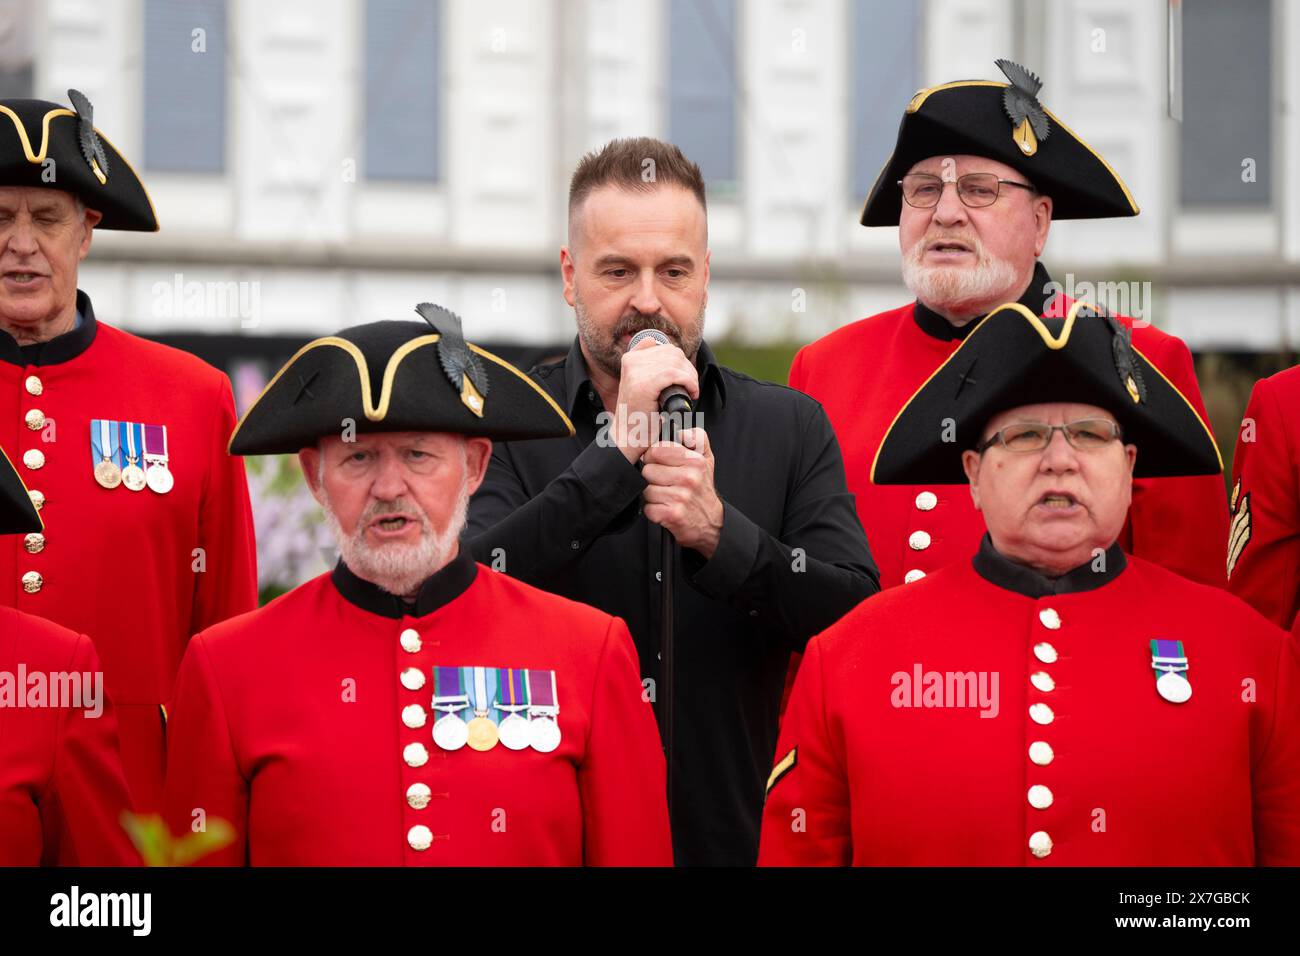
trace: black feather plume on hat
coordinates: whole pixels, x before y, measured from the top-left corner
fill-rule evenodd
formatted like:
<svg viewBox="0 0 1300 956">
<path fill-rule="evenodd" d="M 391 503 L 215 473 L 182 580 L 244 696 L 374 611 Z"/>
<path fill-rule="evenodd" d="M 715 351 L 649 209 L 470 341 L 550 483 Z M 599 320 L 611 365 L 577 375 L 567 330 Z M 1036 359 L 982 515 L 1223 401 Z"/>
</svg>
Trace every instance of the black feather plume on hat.
<svg viewBox="0 0 1300 956">
<path fill-rule="evenodd" d="M 1036 96 L 1043 85 L 1041 79 L 1025 67 L 1005 59 L 996 59 L 995 63 L 1012 84 L 1004 90 L 1003 97 L 1004 108 L 1014 127 L 1018 126 L 1027 118 L 1038 141 L 1046 140 L 1051 132 L 1050 122 Z"/>
<path fill-rule="evenodd" d="M 416 305 L 416 311 L 440 336 L 437 346 L 440 363 L 448 380 L 457 391 L 463 394 L 466 378 L 477 392 L 480 402 L 486 399 L 489 387 L 487 374 L 479 358 L 468 346 L 463 336 L 462 321 L 456 314 L 443 307 L 427 302 Z M 482 408 L 474 408 L 471 395 L 467 404 L 480 415 Z"/>
<path fill-rule="evenodd" d="M 103 179 L 107 179 L 110 169 L 108 159 L 93 125 L 93 106 L 84 94 L 74 89 L 68 89 L 69 98 L 78 116 L 78 136 L 82 154 L 93 171 L 97 168 Z"/>
</svg>

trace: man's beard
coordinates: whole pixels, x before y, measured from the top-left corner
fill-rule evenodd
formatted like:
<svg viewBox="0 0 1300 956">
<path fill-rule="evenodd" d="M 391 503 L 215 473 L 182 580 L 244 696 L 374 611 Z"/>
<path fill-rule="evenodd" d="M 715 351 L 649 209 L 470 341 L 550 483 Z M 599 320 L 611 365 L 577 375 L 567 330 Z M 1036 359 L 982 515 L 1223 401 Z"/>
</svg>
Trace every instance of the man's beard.
<svg viewBox="0 0 1300 956">
<path fill-rule="evenodd" d="M 991 258 L 974 234 L 957 237 L 972 248 L 977 260 L 975 266 L 926 266 L 921 262 L 926 245 L 940 237 L 928 236 L 920 240 L 902 258 L 902 275 L 906 286 L 921 302 L 938 312 L 957 319 L 971 318 L 985 313 L 998 305 L 1017 298 L 1025 290 L 1015 287 L 1020 278 L 1014 265 L 1006 260 Z"/>
<path fill-rule="evenodd" d="M 702 339 L 706 305 L 702 304 L 694 325 L 694 331 L 687 336 L 678 325 L 660 314 L 647 315 L 634 311 L 622 316 L 609 334 L 592 321 L 581 297 L 575 289 L 574 305 L 579 336 L 588 356 L 609 375 L 617 379 L 621 373 L 621 360 L 626 348 L 619 342 L 622 335 L 633 335 L 645 329 L 655 329 L 667 335 L 682 351 L 690 361 L 694 362 Z"/>
<path fill-rule="evenodd" d="M 435 531 L 427 515 L 414 501 L 400 498 L 390 502 L 375 501 L 369 505 L 357 523 L 357 531 L 350 535 L 344 533 L 329 503 L 327 495 L 323 497 L 322 504 L 327 524 L 336 542 L 343 561 L 352 572 L 389 593 L 403 597 L 414 593 L 424 582 L 448 563 L 461 533 L 466 526 L 469 501 L 469 477 L 466 469 L 459 489 L 455 508 L 449 524 L 441 534 Z M 394 542 L 375 547 L 365 540 L 365 530 L 374 519 L 388 513 L 417 513 L 421 524 L 420 540 L 414 545 Z"/>
</svg>

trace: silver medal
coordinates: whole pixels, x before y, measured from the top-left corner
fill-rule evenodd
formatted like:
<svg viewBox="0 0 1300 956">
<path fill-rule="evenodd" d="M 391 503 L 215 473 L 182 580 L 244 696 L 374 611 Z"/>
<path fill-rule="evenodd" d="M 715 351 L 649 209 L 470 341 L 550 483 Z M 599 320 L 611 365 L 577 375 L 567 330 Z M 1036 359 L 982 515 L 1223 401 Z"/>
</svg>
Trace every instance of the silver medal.
<svg viewBox="0 0 1300 956">
<path fill-rule="evenodd" d="M 498 727 L 499 740 L 505 747 L 517 751 L 528 748 L 530 744 L 530 728 L 529 721 L 517 713 L 511 713 L 502 720 Z"/>
<path fill-rule="evenodd" d="M 435 722 L 432 733 L 434 741 L 443 751 L 454 751 L 464 747 L 468 740 L 468 726 L 465 721 L 456 714 L 448 713 L 438 718 Z"/>
<path fill-rule="evenodd" d="M 1192 695 L 1192 688 L 1187 678 L 1180 672 L 1166 671 L 1157 680 L 1157 690 L 1161 697 L 1172 703 L 1179 704 L 1186 702 Z"/>
<path fill-rule="evenodd" d="M 555 718 L 548 715 L 533 716 L 529 724 L 530 739 L 529 743 L 534 750 L 544 753 L 552 752 L 558 747 L 561 740 L 561 733 Z"/>
</svg>

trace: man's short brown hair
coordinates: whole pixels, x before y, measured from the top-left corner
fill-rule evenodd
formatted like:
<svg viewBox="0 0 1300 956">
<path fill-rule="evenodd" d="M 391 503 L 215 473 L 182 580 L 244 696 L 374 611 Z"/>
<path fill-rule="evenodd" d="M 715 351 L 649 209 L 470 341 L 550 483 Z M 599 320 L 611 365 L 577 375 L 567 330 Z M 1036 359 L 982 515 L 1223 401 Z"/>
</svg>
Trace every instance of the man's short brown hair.
<svg viewBox="0 0 1300 956">
<path fill-rule="evenodd" d="M 704 182 L 698 166 L 687 158 L 677 146 L 651 137 L 613 139 L 599 149 L 585 154 L 579 162 L 570 182 L 568 211 L 571 220 L 575 209 L 595 189 L 608 185 L 615 185 L 623 189 L 647 191 L 664 184 L 678 185 L 690 191 L 707 211 Z"/>
</svg>

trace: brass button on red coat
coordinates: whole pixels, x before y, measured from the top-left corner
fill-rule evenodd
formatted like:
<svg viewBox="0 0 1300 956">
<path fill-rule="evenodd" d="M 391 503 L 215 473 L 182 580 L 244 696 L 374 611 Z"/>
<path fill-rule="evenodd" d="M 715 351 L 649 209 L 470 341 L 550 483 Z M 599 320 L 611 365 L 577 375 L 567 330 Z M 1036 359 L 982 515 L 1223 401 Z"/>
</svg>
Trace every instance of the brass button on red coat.
<svg viewBox="0 0 1300 956">
<path fill-rule="evenodd" d="M 1029 848 L 1034 857 L 1041 859 L 1046 857 L 1052 852 L 1053 844 L 1049 835 L 1044 831 L 1036 831 L 1029 837 Z"/>
<path fill-rule="evenodd" d="M 426 826 L 422 825 L 415 825 L 408 830 L 407 839 L 408 845 L 413 849 L 419 851 L 427 850 L 431 846 L 433 838 L 431 830 Z"/>
<path fill-rule="evenodd" d="M 43 578 L 38 572 L 30 571 L 24 574 L 21 579 L 24 592 L 30 594 L 38 593 L 43 587 Z"/>
<path fill-rule="evenodd" d="M 1029 759 L 1036 765 L 1041 766 L 1045 766 L 1051 763 L 1054 759 L 1054 752 L 1050 744 L 1044 741 L 1034 741 L 1029 748 Z"/>
<path fill-rule="evenodd" d="M 23 453 L 22 459 L 24 466 L 30 470 L 38 470 L 45 466 L 46 460 L 44 453 L 38 449 L 29 449 Z"/>
<path fill-rule="evenodd" d="M 45 536 L 41 533 L 30 533 L 25 536 L 24 541 L 24 546 L 26 551 L 31 554 L 36 554 L 42 552 L 45 547 Z"/>
<path fill-rule="evenodd" d="M 425 685 L 425 678 L 423 673 L 419 668 L 409 667 L 400 672 L 400 683 L 407 689 L 413 691 L 418 691 Z"/>
<path fill-rule="evenodd" d="M 35 375 L 27 376 L 24 384 L 27 392 L 33 396 L 40 396 L 43 392 L 43 384 L 40 378 Z"/>
<path fill-rule="evenodd" d="M 402 631 L 399 638 L 401 646 L 406 652 L 414 654 L 419 652 L 422 648 L 422 641 L 420 635 L 416 630 L 408 628 Z"/>
<path fill-rule="evenodd" d="M 32 489 L 27 492 L 31 501 L 38 512 L 43 509 L 46 502 L 46 496 L 38 490 Z"/>
<path fill-rule="evenodd" d="M 31 409 L 26 414 L 24 420 L 29 430 L 34 431 L 38 431 L 45 426 L 47 419 L 43 412 L 38 409 Z"/>
</svg>

